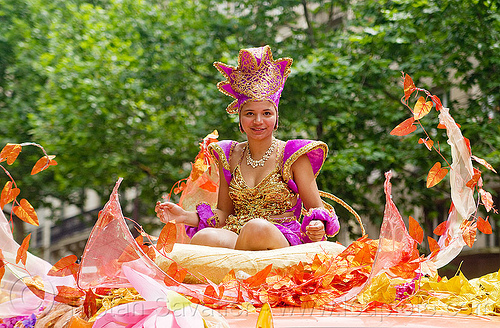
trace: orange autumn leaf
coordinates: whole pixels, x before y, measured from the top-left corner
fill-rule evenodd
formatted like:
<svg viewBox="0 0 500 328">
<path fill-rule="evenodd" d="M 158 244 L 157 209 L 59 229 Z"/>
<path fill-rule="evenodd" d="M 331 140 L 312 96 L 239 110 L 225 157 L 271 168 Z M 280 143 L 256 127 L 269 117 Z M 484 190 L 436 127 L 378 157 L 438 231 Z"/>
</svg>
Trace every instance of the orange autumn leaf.
<svg viewBox="0 0 500 328">
<path fill-rule="evenodd" d="M 8 143 L 2 150 L 0 153 L 0 162 L 2 162 L 7 159 L 7 164 L 9 165 L 13 164 L 21 151 L 22 147 L 20 144 L 12 144 Z"/>
<path fill-rule="evenodd" d="M 391 135 L 400 136 L 404 136 L 409 134 L 415 131 L 417 127 L 413 124 L 415 121 L 414 117 L 410 117 L 395 127 L 390 133 Z"/>
<path fill-rule="evenodd" d="M 439 111 L 441 110 L 443 106 L 442 105 L 441 101 L 438 96 L 432 95 L 431 98 L 434 103 L 436 106 L 436 110 Z"/>
<path fill-rule="evenodd" d="M 487 234 L 492 234 L 492 229 L 491 225 L 487 219 L 486 220 L 481 218 L 482 217 L 478 217 L 477 222 L 477 227 L 482 233 Z"/>
<path fill-rule="evenodd" d="M 76 316 L 72 316 L 68 324 L 68 328 L 92 328 L 94 323 L 93 322 L 89 322 L 86 320 Z"/>
<path fill-rule="evenodd" d="M 488 192 L 481 188 L 479 189 L 479 193 L 481 197 L 481 201 L 487 211 L 488 212 L 493 209 L 494 204 L 493 202 L 492 195 Z"/>
<path fill-rule="evenodd" d="M 369 245 L 364 245 L 361 250 L 358 251 L 355 255 L 353 259 L 353 262 L 355 262 L 359 264 L 360 265 L 364 265 L 373 262 L 372 260 L 371 249 Z"/>
<path fill-rule="evenodd" d="M 439 236 L 443 235 L 446 232 L 448 221 L 445 221 L 441 223 L 434 229 L 433 233 Z"/>
<path fill-rule="evenodd" d="M 415 121 L 416 120 L 418 120 L 422 118 L 429 113 L 432 108 L 433 104 L 432 101 L 426 101 L 425 97 L 421 96 L 417 101 L 417 103 L 415 104 L 413 112 Z"/>
<path fill-rule="evenodd" d="M 28 288 L 28 289 L 32 292 L 38 297 L 43 300 L 45 297 L 45 292 L 43 279 L 39 276 L 35 276 L 31 277 L 32 276 L 28 276 L 23 278 L 22 277 L 22 281 Z"/>
<path fill-rule="evenodd" d="M 200 188 L 210 192 L 216 192 L 217 190 L 217 184 L 210 180 L 207 180 L 206 182 L 201 185 L 200 184 Z"/>
<path fill-rule="evenodd" d="M 85 291 L 85 299 L 83 305 L 84 312 L 87 317 L 90 318 L 94 316 L 97 312 L 99 308 L 97 304 L 97 302 L 98 296 L 91 290 L 93 289 L 89 289 Z"/>
<path fill-rule="evenodd" d="M 463 137 L 464 141 L 469 152 L 469 155 L 472 156 L 471 144 L 469 139 L 465 137 Z"/>
<path fill-rule="evenodd" d="M 14 206 L 13 209 L 13 213 L 20 219 L 25 222 L 33 225 L 38 226 L 39 224 L 38 218 L 34 208 L 32 206 L 26 199 L 22 199 L 19 206 Z"/>
<path fill-rule="evenodd" d="M 254 275 L 244 280 L 244 283 L 248 284 L 251 287 L 256 287 L 260 285 L 266 281 L 266 279 L 270 272 L 272 268 L 272 264 L 270 264 L 267 266 L 262 270 L 258 272 Z"/>
<path fill-rule="evenodd" d="M 439 129 L 446 129 L 446 126 L 443 124 L 439 123 L 437 127 Z M 455 123 L 458 128 L 461 128 L 461 125 L 457 123 Z"/>
<path fill-rule="evenodd" d="M 82 299 L 84 295 L 85 297 L 85 292 L 79 289 L 67 286 L 56 286 L 58 293 L 55 297 L 54 300 L 58 302 L 63 303 L 74 306 L 77 306 L 82 304 Z"/>
<path fill-rule="evenodd" d="M 448 171 L 447 169 L 441 167 L 441 163 L 440 162 L 436 162 L 429 172 L 427 178 L 427 188 L 431 188 L 437 184 L 447 175 Z"/>
<path fill-rule="evenodd" d="M 483 159 L 473 155 L 470 157 L 476 161 L 484 166 L 495 173 L 497 173 L 493 166 Z"/>
<path fill-rule="evenodd" d="M 409 233 L 412 238 L 419 244 L 421 244 L 423 240 L 424 231 L 417 221 L 411 216 L 409 216 Z"/>
<path fill-rule="evenodd" d="M 5 273 L 5 265 L 4 258 L 1 248 L 0 251 L 0 283 Z"/>
<path fill-rule="evenodd" d="M 430 252 L 433 253 L 436 251 L 437 251 L 441 248 L 440 247 L 437 241 L 433 238 L 429 236 L 427 237 L 428 241 Z"/>
<path fill-rule="evenodd" d="M 47 274 L 50 276 L 55 276 L 62 277 L 70 275 L 76 275 L 78 271 L 80 265 L 76 263 L 77 259 L 78 259 L 76 255 L 70 255 L 65 257 L 64 257 L 57 261 Z"/>
<path fill-rule="evenodd" d="M 169 267 L 167 271 L 167 275 L 164 280 L 164 283 L 168 286 L 177 286 L 184 281 L 184 277 L 185 278 L 187 274 L 187 270 L 178 266 L 176 262 L 173 262 Z"/>
<path fill-rule="evenodd" d="M 474 172 L 474 173 L 472 177 L 466 184 L 466 186 L 472 189 L 476 186 L 478 182 L 481 177 L 481 172 L 475 168 L 473 168 Z"/>
<path fill-rule="evenodd" d="M 427 138 L 427 139 L 420 138 L 418 142 L 420 144 L 424 144 L 427 148 L 430 152 L 431 151 L 434 144 L 433 140 Z"/>
<path fill-rule="evenodd" d="M 24 264 L 22 265 L 26 265 L 27 255 L 27 253 L 31 236 L 31 233 L 25 237 L 21 245 L 17 251 L 16 262 L 16 264 L 20 262 L 20 261 Z"/>
<path fill-rule="evenodd" d="M 13 185 L 12 181 L 8 181 L 5 185 L 1 193 L 0 200 L 0 209 L 3 209 L 5 205 L 11 202 L 18 196 L 20 192 L 20 188 L 12 188 L 12 184 Z"/>
<path fill-rule="evenodd" d="M 49 155 L 48 157 L 46 156 L 41 157 L 36 163 L 33 168 L 31 172 L 31 175 L 34 175 L 44 170 L 50 166 L 53 165 L 57 165 L 57 162 L 52 158 L 55 158 L 55 155 Z"/>
<path fill-rule="evenodd" d="M 461 225 L 460 227 L 462 230 L 462 236 L 464 241 L 471 249 L 475 241 L 477 231 L 477 227 L 475 223 L 472 223 L 472 221 L 468 221 L 464 220 Z"/>
<path fill-rule="evenodd" d="M 404 74 L 404 85 L 403 83 L 404 89 L 404 94 L 405 100 L 406 102 L 411 95 L 416 89 L 416 87 L 411 77 L 407 74 L 402 73 Z"/>
<path fill-rule="evenodd" d="M 174 243 L 175 243 L 177 236 L 176 237 L 177 231 L 177 229 L 174 223 L 168 221 L 162 229 L 157 242 L 156 248 L 160 251 L 163 249 L 168 253 L 172 251 Z"/>
</svg>

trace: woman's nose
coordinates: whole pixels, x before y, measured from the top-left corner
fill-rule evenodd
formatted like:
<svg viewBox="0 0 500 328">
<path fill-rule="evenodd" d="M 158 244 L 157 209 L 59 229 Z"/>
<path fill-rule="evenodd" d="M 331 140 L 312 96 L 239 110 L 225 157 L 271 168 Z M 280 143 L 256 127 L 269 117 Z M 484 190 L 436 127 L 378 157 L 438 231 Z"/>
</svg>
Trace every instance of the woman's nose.
<svg viewBox="0 0 500 328">
<path fill-rule="evenodd" d="M 262 120 L 262 116 L 258 114 L 255 116 L 255 122 L 261 122 Z"/>
</svg>

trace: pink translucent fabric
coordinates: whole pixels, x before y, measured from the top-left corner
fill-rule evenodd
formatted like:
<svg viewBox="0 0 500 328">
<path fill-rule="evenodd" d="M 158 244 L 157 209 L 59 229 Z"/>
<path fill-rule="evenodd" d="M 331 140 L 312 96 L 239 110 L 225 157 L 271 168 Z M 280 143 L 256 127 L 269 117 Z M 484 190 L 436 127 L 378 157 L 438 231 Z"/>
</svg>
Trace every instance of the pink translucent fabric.
<svg viewBox="0 0 500 328">
<path fill-rule="evenodd" d="M 17 265 L 16 262 L 17 251 L 20 246 L 14 239 L 10 227 L 9 223 L 1 210 L 0 212 L 0 248 L 4 257 L 5 267 L 5 273 L 0 284 L 0 296 L 8 295 L 8 299 L 0 303 L 0 317 L 6 318 L 21 315 L 28 315 L 32 313 L 37 313 L 40 308 L 50 308 L 54 301 L 54 297 L 57 293 L 57 286 L 75 286 L 74 276 L 60 277 L 47 276 L 48 271 L 52 268 L 52 264 L 28 252 L 25 268 L 20 261 Z M 28 289 L 22 279 L 26 277 L 33 277 L 38 276 L 43 285 L 45 292 L 44 300 L 41 299 Z"/>
<path fill-rule="evenodd" d="M 78 275 L 78 286 L 83 289 L 103 287 L 108 288 L 134 287 L 125 273 L 123 268 L 128 268 L 162 283 L 167 276 L 142 250 L 135 240 L 126 224 L 122 213 L 118 195 L 118 189 L 122 179 L 120 178 L 114 188 L 109 200 L 102 210 L 87 242 L 82 258 Z M 197 286 L 180 284 L 169 289 L 197 297 L 202 297 L 203 293 Z"/>
</svg>

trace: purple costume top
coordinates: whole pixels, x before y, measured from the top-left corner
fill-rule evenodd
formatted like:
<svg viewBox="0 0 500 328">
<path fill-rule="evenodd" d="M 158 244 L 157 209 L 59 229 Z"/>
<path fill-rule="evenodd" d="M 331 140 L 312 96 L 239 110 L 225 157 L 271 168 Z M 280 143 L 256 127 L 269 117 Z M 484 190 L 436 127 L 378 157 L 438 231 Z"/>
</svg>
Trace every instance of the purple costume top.
<svg viewBox="0 0 500 328">
<path fill-rule="evenodd" d="M 226 140 L 211 144 L 209 148 L 217 163 L 222 166 L 225 181 L 229 186 L 229 195 L 233 202 L 235 213 L 228 216 L 224 228 L 238 233 L 241 228 L 245 223 L 254 218 L 261 218 L 272 222 L 283 234 L 292 246 L 309 241 L 307 237 L 301 231 L 301 225 L 298 220 L 301 214 L 302 203 L 298 194 L 298 188 L 292 177 L 291 166 L 301 155 L 307 155 L 316 178 L 325 160 L 328 148 L 324 142 L 299 139 L 287 141 L 282 152 L 279 153 L 277 164 L 274 170 L 253 188 L 249 188 L 243 179 L 239 170 L 239 163 L 231 173 L 229 160 L 237 141 Z M 288 212 L 294 213 L 285 217 L 275 217 Z M 221 176 L 221 184 L 224 181 Z"/>
</svg>

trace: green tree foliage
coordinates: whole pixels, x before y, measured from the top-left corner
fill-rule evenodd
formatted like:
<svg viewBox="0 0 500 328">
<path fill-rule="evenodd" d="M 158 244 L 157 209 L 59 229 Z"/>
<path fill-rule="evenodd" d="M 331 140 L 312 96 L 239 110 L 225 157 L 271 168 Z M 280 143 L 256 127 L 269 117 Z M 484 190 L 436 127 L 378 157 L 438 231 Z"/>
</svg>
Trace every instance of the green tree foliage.
<svg viewBox="0 0 500 328">
<path fill-rule="evenodd" d="M 200 139 L 215 128 L 220 131 L 221 139 L 240 138 L 235 120 L 225 115 L 224 108 L 231 100 L 216 91 L 215 83 L 222 79 L 211 63 L 218 60 L 235 65 L 239 48 L 270 44 L 276 57 L 289 56 L 294 59 L 293 69 L 281 101 L 279 138 L 299 137 L 321 139 L 328 143 L 331 152 L 319 179 L 320 187 L 333 193 L 350 203 L 366 218 L 380 223 L 383 211 L 382 174 L 392 168 L 398 205 L 412 214 L 412 205 L 423 205 L 426 228 L 449 207 L 448 187 L 443 183 L 431 189 L 425 189 L 425 177 L 438 156 L 417 143 L 419 132 L 404 138 L 391 136 L 388 132 L 411 114 L 400 103 L 402 91 L 400 70 L 410 74 L 417 84 L 443 96 L 453 88 L 462 90 L 464 95 L 460 102 L 448 104 L 467 137 L 472 141 L 473 152 L 498 168 L 500 84 L 499 60 L 500 21 L 497 2 L 469 0 L 397 0 L 393 1 L 259 0 L 229 1 L 216 0 L 174 1 L 147 0 L 51 1 L 0 0 L 0 116 L 0 132 L 4 143 L 32 140 L 42 144 L 59 162 L 53 173 L 41 175 L 35 188 L 41 198 L 49 194 L 77 203 L 82 188 L 93 188 L 105 197 L 119 175 L 124 177 L 124 187 L 135 187 L 140 193 L 133 218 L 152 213 L 154 202 L 167 192 L 175 181 L 186 176 Z M 434 138 L 441 140 L 444 154 L 449 158 L 444 131 L 436 129 L 437 115 L 430 115 L 422 120 Z"/>
</svg>

